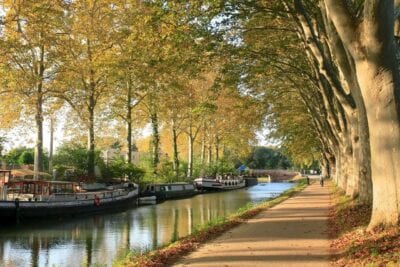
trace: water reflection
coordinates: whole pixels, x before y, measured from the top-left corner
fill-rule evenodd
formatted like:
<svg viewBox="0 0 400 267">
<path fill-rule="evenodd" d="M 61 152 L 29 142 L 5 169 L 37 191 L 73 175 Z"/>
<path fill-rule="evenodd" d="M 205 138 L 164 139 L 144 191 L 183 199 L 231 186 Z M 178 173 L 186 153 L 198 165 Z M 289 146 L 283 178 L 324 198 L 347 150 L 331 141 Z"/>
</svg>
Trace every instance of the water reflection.
<svg viewBox="0 0 400 267">
<path fill-rule="evenodd" d="M 257 202 L 290 188 L 293 184 L 281 183 L 272 183 L 270 184 L 260 184 L 254 187 L 230 192 L 199 195 L 189 199 L 168 201 L 158 205 L 144 206 L 124 212 L 73 219 L 66 221 L 51 221 L 0 229 L 0 266 L 98 266 L 111 266 L 114 259 L 124 256 L 127 250 L 143 251 L 158 247 L 192 233 L 196 226 L 221 216 L 225 216 L 250 202 Z"/>
</svg>

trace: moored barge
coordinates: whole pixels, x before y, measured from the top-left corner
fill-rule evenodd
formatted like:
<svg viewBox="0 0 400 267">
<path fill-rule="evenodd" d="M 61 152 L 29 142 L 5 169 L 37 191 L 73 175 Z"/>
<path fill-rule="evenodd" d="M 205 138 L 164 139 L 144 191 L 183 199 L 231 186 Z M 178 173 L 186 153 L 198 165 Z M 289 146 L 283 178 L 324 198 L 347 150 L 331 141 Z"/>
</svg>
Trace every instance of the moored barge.
<svg viewBox="0 0 400 267">
<path fill-rule="evenodd" d="M 144 187 L 140 194 L 140 198 L 146 198 L 155 196 L 157 202 L 166 200 L 173 199 L 185 198 L 193 196 L 196 194 L 195 188 L 193 184 L 185 183 L 165 183 L 161 184 L 150 184 Z"/>
<path fill-rule="evenodd" d="M 71 217 L 124 208 L 135 205 L 138 194 L 138 186 L 131 183 L 123 183 L 110 186 L 103 190 L 89 192 L 82 189 L 82 185 L 76 182 L 62 181 L 30 180 L 23 180 L 9 181 L 11 171 L 0 171 L 0 222 L 25 220 L 39 218 Z"/>
</svg>

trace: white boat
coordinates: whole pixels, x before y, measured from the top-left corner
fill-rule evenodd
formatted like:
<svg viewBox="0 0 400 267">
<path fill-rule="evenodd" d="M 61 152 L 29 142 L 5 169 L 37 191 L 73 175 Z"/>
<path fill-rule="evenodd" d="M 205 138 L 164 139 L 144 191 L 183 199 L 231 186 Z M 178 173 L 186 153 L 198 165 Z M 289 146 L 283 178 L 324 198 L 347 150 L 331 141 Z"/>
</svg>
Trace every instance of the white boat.
<svg viewBox="0 0 400 267">
<path fill-rule="evenodd" d="M 232 190 L 241 188 L 245 187 L 246 183 L 244 179 L 241 177 L 229 177 L 231 176 L 225 177 L 220 177 L 222 176 L 215 178 L 204 177 L 198 178 L 194 180 L 194 184 L 197 190 L 215 191 Z"/>
</svg>

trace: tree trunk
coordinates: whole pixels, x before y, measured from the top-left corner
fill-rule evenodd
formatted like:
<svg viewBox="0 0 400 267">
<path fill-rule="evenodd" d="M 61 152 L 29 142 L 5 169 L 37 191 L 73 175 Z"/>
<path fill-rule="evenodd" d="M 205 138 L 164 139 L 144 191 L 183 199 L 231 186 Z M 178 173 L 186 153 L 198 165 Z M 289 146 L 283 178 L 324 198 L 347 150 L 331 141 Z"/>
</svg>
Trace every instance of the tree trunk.
<svg viewBox="0 0 400 267">
<path fill-rule="evenodd" d="M 330 178 L 331 174 L 330 166 L 329 161 L 325 153 L 323 153 L 322 158 L 321 170 L 321 174 L 324 179 L 326 179 Z"/>
<path fill-rule="evenodd" d="M 370 229 L 380 225 L 397 225 L 399 221 L 400 209 L 400 115 L 399 101 L 400 90 L 394 33 L 394 0 L 367 0 L 364 5 L 362 25 L 355 21 L 345 1 L 324 0 L 328 13 L 344 45 L 351 55 L 355 63 L 356 74 L 365 106 L 369 129 L 371 160 L 371 168 L 373 187 L 373 204 L 371 221 L 369 225 Z"/>
<path fill-rule="evenodd" d="M 132 105 L 131 86 L 129 78 L 128 77 L 127 86 L 127 100 L 126 104 L 127 110 L 127 115 L 126 119 L 127 123 L 127 161 L 128 163 L 132 163 Z"/>
<path fill-rule="evenodd" d="M 39 177 L 38 172 L 42 172 L 44 168 L 43 163 L 43 100 L 43 80 L 45 68 L 44 63 L 44 53 L 45 55 L 44 45 L 40 45 L 40 61 L 39 68 L 37 73 L 39 81 L 38 80 L 37 87 L 36 112 L 35 116 L 36 130 L 36 140 L 35 144 L 34 163 L 34 180 L 38 180 Z"/>
<path fill-rule="evenodd" d="M 95 147 L 94 126 L 94 108 L 95 107 L 91 106 L 88 109 L 89 114 L 88 129 L 88 141 L 87 148 L 88 152 L 87 158 L 88 174 L 89 178 L 94 178 L 95 176 Z M 91 103 L 95 101 L 93 99 L 91 96 Z"/>
<path fill-rule="evenodd" d="M 54 118 L 51 114 L 50 119 L 50 136 L 49 153 L 49 172 L 52 176 L 53 170 L 53 150 L 54 132 Z"/>
<path fill-rule="evenodd" d="M 158 125 L 158 115 L 156 112 L 152 112 L 151 116 L 152 134 L 152 149 L 153 159 L 152 164 L 154 174 L 155 173 L 157 173 L 157 168 L 159 161 L 160 163 L 159 154 L 159 147 L 160 139 Z"/>
<path fill-rule="evenodd" d="M 337 184 L 340 188 L 340 178 L 342 175 L 342 159 L 341 155 L 340 150 L 338 147 L 335 152 L 335 179 L 334 179 L 336 186 Z"/>
<path fill-rule="evenodd" d="M 207 147 L 207 165 L 210 166 L 212 162 L 212 147 L 209 143 Z"/>
<path fill-rule="evenodd" d="M 203 124 L 201 146 L 201 165 L 203 169 L 205 161 L 206 147 L 206 139 L 205 122 L 203 118 Z"/>
<path fill-rule="evenodd" d="M 193 138 L 191 129 L 190 127 L 188 138 L 188 163 L 187 178 L 191 178 L 193 174 L 193 152 L 194 138 Z"/>
<path fill-rule="evenodd" d="M 217 136 L 215 143 L 215 160 L 217 164 L 219 161 L 219 140 Z"/>
<path fill-rule="evenodd" d="M 34 180 L 38 180 L 39 176 L 38 172 L 44 171 L 43 170 L 43 107 L 42 109 L 43 100 L 41 91 L 41 87 L 37 97 L 35 121 L 36 125 L 36 139 L 35 143 L 34 164 Z"/>
<path fill-rule="evenodd" d="M 400 208 L 400 149 L 399 98 L 400 91 L 398 85 L 397 71 L 395 65 L 389 66 L 375 62 L 362 62 L 357 65 L 357 71 L 366 108 L 369 128 L 369 132 L 371 153 L 371 167 L 373 186 L 373 208 L 370 226 L 372 228 L 381 224 L 386 225 L 395 225 L 399 222 Z M 394 61 L 386 58 L 387 62 Z"/>
<path fill-rule="evenodd" d="M 361 108 L 358 108 L 357 117 L 355 118 L 355 122 L 351 123 L 353 135 L 352 136 L 353 160 L 353 176 L 354 184 L 353 191 L 348 194 L 357 200 L 358 203 L 367 205 L 372 203 L 372 186 L 370 164 L 370 147 L 369 142 L 367 120 L 366 116 L 365 111 L 363 112 Z M 359 113 L 364 113 L 364 115 Z"/>
<path fill-rule="evenodd" d="M 172 129 L 173 155 L 173 168 L 175 177 L 178 178 L 179 176 L 179 164 L 180 166 L 179 158 L 179 154 L 177 141 L 178 139 L 175 121 L 175 119 L 172 119 Z"/>
</svg>

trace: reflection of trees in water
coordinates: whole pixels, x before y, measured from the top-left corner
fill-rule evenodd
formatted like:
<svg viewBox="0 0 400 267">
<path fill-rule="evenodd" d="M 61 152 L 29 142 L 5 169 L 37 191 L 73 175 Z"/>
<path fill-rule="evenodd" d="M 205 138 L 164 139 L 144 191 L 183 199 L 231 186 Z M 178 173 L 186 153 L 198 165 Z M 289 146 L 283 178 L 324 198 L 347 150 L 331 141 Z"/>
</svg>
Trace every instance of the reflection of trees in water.
<svg viewBox="0 0 400 267">
<path fill-rule="evenodd" d="M 129 249 L 131 245 L 130 234 L 131 227 L 131 223 L 130 216 L 128 216 L 128 212 L 125 220 L 126 220 L 125 232 L 126 238 L 126 243 L 124 247 L 127 249 Z"/>
<path fill-rule="evenodd" d="M 88 235 L 86 238 L 85 242 L 86 256 L 86 264 L 84 264 L 88 267 L 91 266 L 92 262 L 92 257 L 93 243 L 92 245 L 93 240 L 92 235 Z"/>
<path fill-rule="evenodd" d="M 179 226 L 179 211 L 178 209 L 174 209 L 173 212 L 173 228 L 171 242 L 172 242 L 176 241 L 179 237 L 178 224 Z"/>
<path fill-rule="evenodd" d="M 4 243 L 2 242 L 0 242 L 0 262 L 5 262 L 5 258 L 4 255 L 5 257 L 4 253 L 5 255 L 4 250 Z"/>
<path fill-rule="evenodd" d="M 40 246 L 39 239 L 38 240 L 37 236 L 33 236 L 31 247 L 31 265 L 32 267 L 36 267 L 38 266 L 39 254 L 40 250 Z"/>
<path fill-rule="evenodd" d="M 189 231 L 188 233 L 189 235 L 192 234 L 193 230 L 194 230 L 193 217 L 193 209 L 190 207 L 187 208 L 188 214 L 188 227 Z"/>
<path fill-rule="evenodd" d="M 151 211 L 152 222 L 151 226 L 153 227 L 150 229 L 152 232 L 152 241 L 151 246 L 153 249 L 157 248 L 158 244 L 158 218 L 157 214 L 156 209 L 154 206 Z"/>
</svg>

